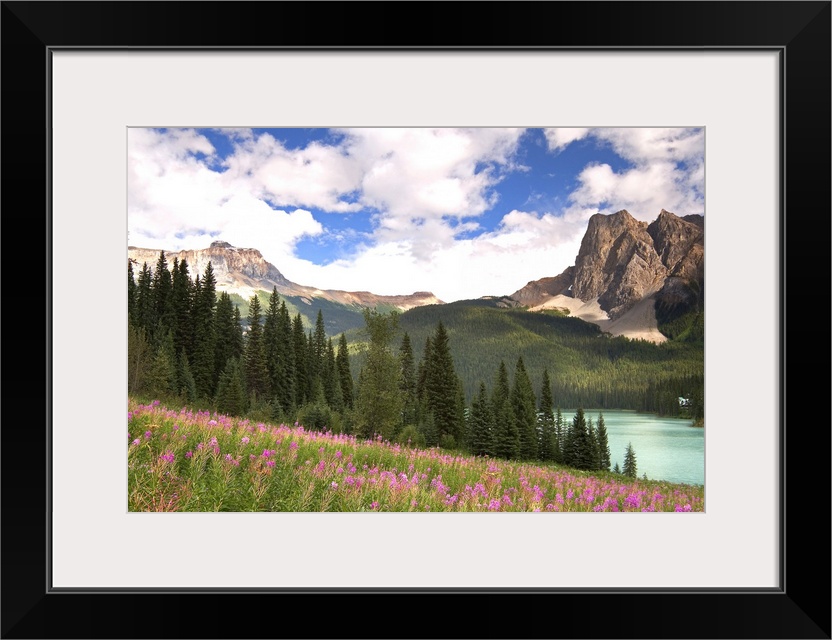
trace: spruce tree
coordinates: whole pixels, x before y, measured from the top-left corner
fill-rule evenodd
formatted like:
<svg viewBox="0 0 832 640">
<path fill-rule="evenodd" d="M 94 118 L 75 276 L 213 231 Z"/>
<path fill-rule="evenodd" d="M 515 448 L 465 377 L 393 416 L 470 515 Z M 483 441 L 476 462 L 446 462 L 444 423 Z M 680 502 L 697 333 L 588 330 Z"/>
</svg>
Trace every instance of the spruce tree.
<svg viewBox="0 0 832 640">
<path fill-rule="evenodd" d="M 145 329 L 148 339 L 150 339 L 156 328 L 156 321 L 155 304 L 153 296 L 152 281 L 152 273 L 150 268 L 145 261 L 138 277 L 136 296 L 136 307 L 137 321 L 136 325 L 141 328 Z"/>
<path fill-rule="evenodd" d="M 328 338 L 323 365 L 322 379 L 326 402 L 331 409 L 338 412 L 343 410 L 343 400 L 338 373 L 334 346 L 331 338 Z"/>
<path fill-rule="evenodd" d="M 174 347 L 177 354 L 184 350 L 188 354 L 192 354 L 192 342 L 193 324 L 191 318 L 192 296 L 192 284 L 190 278 L 188 262 L 184 259 L 179 262 L 175 257 L 172 278 L 171 300 Z"/>
<path fill-rule="evenodd" d="M 218 411 L 227 415 L 240 416 L 248 410 L 248 398 L 245 386 L 244 376 L 238 359 L 231 357 L 227 362 L 219 378 L 216 403 Z"/>
<path fill-rule="evenodd" d="M 555 449 L 555 463 L 564 464 L 564 453 L 566 432 L 564 426 L 564 422 L 561 409 L 560 409 L 559 405 L 556 410 L 555 419 L 555 440 L 556 444 Z"/>
<path fill-rule="evenodd" d="M 538 436 L 536 428 L 537 421 L 535 399 L 531 383 L 525 368 L 522 356 L 517 361 L 511 395 L 512 410 L 520 440 L 520 458 L 531 460 L 538 458 Z"/>
<path fill-rule="evenodd" d="M 290 412 L 294 406 L 295 400 L 294 348 L 292 340 L 292 325 L 285 301 L 281 301 L 278 317 L 277 332 L 277 370 L 278 374 L 275 380 L 276 386 L 273 392 L 278 403 L 285 413 Z"/>
<path fill-rule="evenodd" d="M 578 469 L 587 470 L 593 469 L 594 465 L 594 461 L 591 437 L 588 430 L 583 408 L 579 407 L 573 419 L 568 439 L 570 452 L 568 465 Z"/>
<path fill-rule="evenodd" d="M 313 339 L 312 368 L 311 377 L 322 377 L 323 370 L 325 363 L 327 343 L 327 339 L 322 311 L 319 309 L 317 315 Z"/>
<path fill-rule="evenodd" d="M 481 382 L 478 394 L 474 399 L 472 403 L 470 418 L 470 430 L 469 446 L 472 454 L 477 456 L 488 455 L 494 455 L 494 427 L 492 406 L 487 394 L 485 384 Z"/>
<path fill-rule="evenodd" d="M 410 337 L 406 331 L 403 336 L 399 350 L 400 376 L 399 381 L 399 387 L 403 397 L 403 422 L 404 426 L 411 425 L 417 424 L 417 410 L 416 377 L 414 357 Z"/>
<path fill-rule="evenodd" d="M 601 453 L 596 428 L 591 418 L 587 418 L 587 428 L 590 446 L 591 470 L 597 470 L 601 469 Z"/>
<path fill-rule="evenodd" d="M 608 435 L 605 424 L 603 413 L 599 413 L 597 428 L 598 445 L 600 454 L 600 470 L 610 471 L 611 459 L 610 450 L 608 440 Z"/>
<path fill-rule="evenodd" d="M 555 417 L 553 413 L 553 400 L 551 390 L 551 384 L 547 369 L 544 369 L 541 390 L 538 421 L 540 438 L 539 449 L 539 456 L 541 460 L 548 461 L 555 461 L 557 457 L 557 451 L 558 447 L 556 429 Z"/>
<path fill-rule="evenodd" d="M 128 392 L 132 394 L 143 393 L 147 387 L 147 379 L 153 356 L 153 352 L 144 327 L 128 326 Z"/>
<path fill-rule="evenodd" d="M 622 472 L 625 476 L 632 478 L 637 478 L 637 467 L 636 456 L 631 443 L 628 443 L 625 453 L 624 462 Z"/>
<path fill-rule="evenodd" d="M 508 459 L 517 459 L 520 455 L 520 437 L 516 422 L 513 414 L 510 395 L 511 395 L 507 370 L 504 361 L 501 361 L 498 370 L 497 377 L 492 394 L 492 412 L 494 423 L 494 452 L 496 456 Z"/>
<path fill-rule="evenodd" d="M 249 326 L 245 342 L 244 369 L 244 375 L 248 392 L 253 395 L 256 400 L 260 400 L 268 396 L 269 380 L 263 341 L 263 328 L 261 324 L 261 308 L 258 296 L 256 294 L 250 299 L 248 319 Z"/>
<path fill-rule="evenodd" d="M 148 391 L 158 399 L 168 398 L 178 393 L 177 380 L 176 359 L 173 352 L 172 334 L 169 330 L 161 338 L 155 352 L 148 374 Z"/>
<path fill-rule="evenodd" d="M 216 334 L 214 368 L 215 375 L 213 383 L 216 388 L 221 374 L 230 358 L 240 356 L 235 352 L 234 343 L 236 333 L 239 327 L 235 314 L 235 307 L 228 293 L 224 291 L 219 295 L 215 310 L 215 326 Z"/>
<path fill-rule="evenodd" d="M 352 408 L 353 404 L 353 381 L 349 362 L 348 347 L 345 334 L 342 333 L 339 339 L 339 343 L 336 358 L 336 362 L 341 389 L 343 399 L 345 406 Z"/>
<path fill-rule="evenodd" d="M 182 349 L 178 360 L 177 367 L 178 393 L 187 403 L 195 403 L 197 400 L 196 384 L 192 374 L 186 352 Z"/>
<path fill-rule="evenodd" d="M 192 316 L 193 326 L 193 357 L 191 363 L 191 369 L 196 383 L 198 395 L 204 398 L 213 397 L 214 393 L 216 346 L 215 308 L 216 304 L 216 280 L 211 262 L 209 260 L 201 279 L 197 279 L 194 287 Z"/>
<path fill-rule="evenodd" d="M 434 422 L 441 441 L 444 436 L 449 436 L 459 443 L 462 439 L 462 427 L 463 417 L 458 401 L 458 394 L 457 385 L 459 384 L 450 350 L 448 333 L 440 320 L 437 326 L 432 342 L 432 352 L 426 366 L 425 389 L 428 410 L 433 414 Z"/>
<path fill-rule="evenodd" d="M 137 289 L 137 285 L 135 281 L 132 265 L 132 260 L 128 259 L 128 325 L 136 327 L 138 323 L 138 313 L 137 300 L 138 296 Z"/>
<path fill-rule="evenodd" d="M 153 290 L 154 306 L 156 321 L 160 325 L 159 330 L 163 333 L 172 328 L 173 313 L 171 302 L 172 283 L 171 274 L 168 268 L 165 252 L 161 250 L 153 275 Z"/>
<path fill-rule="evenodd" d="M 308 399 L 308 391 L 310 384 L 308 373 L 307 341 L 301 314 L 299 312 L 294 318 L 292 325 L 292 338 L 294 362 L 293 368 L 295 376 L 295 405 L 299 407 L 306 403 Z"/>
<path fill-rule="evenodd" d="M 279 341 L 279 322 L 280 310 L 279 299 L 276 287 L 273 287 L 263 325 L 263 347 L 268 375 L 268 396 L 275 400 L 278 394 L 279 380 L 281 375 L 279 357 L 280 346 Z"/>
</svg>

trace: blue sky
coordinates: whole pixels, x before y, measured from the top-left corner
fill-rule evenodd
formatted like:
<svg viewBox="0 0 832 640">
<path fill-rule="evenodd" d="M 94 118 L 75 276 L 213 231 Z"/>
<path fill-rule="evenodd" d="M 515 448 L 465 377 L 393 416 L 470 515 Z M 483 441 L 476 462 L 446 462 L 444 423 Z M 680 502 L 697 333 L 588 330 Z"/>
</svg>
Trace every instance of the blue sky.
<svg viewBox="0 0 832 640">
<path fill-rule="evenodd" d="M 500 129 L 486 128 L 464 129 L 132 129 L 128 132 L 128 242 L 133 246 L 171 250 L 203 248 L 218 238 L 239 247 L 255 247 L 291 281 L 326 289 L 367 290 L 384 295 L 431 291 L 445 301 L 511 293 L 534 279 L 556 275 L 573 263 L 590 215 L 627 209 L 637 219 L 652 221 L 663 207 L 679 215 L 704 214 L 704 129 Z"/>
</svg>

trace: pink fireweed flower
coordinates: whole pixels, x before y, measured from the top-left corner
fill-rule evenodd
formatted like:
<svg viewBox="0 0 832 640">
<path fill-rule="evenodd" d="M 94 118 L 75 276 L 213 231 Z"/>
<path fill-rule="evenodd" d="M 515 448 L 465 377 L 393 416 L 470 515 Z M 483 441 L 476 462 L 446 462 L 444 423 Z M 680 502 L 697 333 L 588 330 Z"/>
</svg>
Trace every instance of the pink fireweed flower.
<svg viewBox="0 0 832 640">
<path fill-rule="evenodd" d="M 152 436 L 152 432 L 148 430 L 144 433 L 144 437 L 149 440 Z"/>
<path fill-rule="evenodd" d="M 193 452 L 191 451 L 187 451 L 184 458 L 189 459 L 193 457 Z"/>
<path fill-rule="evenodd" d="M 202 450 L 204 448 L 204 444 L 200 442 L 200 443 L 197 444 L 197 448 L 198 450 Z"/>
<path fill-rule="evenodd" d="M 373 501 L 370 506 L 370 508 L 374 510 L 378 508 L 379 504 L 377 501 Z"/>
<path fill-rule="evenodd" d="M 255 460 L 257 456 L 253 454 L 250 454 L 249 457 L 250 460 Z"/>
<path fill-rule="evenodd" d="M 242 444 L 248 444 L 250 441 L 250 439 L 246 436 L 244 436 L 241 440 Z"/>
<path fill-rule="evenodd" d="M 343 454 L 342 453 L 339 449 L 335 454 L 335 457 L 339 459 L 341 458 Z"/>
<path fill-rule="evenodd" d="M 165 462 L 173 462 L 175 458 L 175 455 L 170 451 L 166 451 L 165 454 L 159 455 L 159 459 Z"/>
<path fill-rule="evenodd" d="M 500 509 L 501 505 L 500 500 L 495 498 L 490 501 L 488 508 L 491 511 L 496 511 Z"/>
<path fill-rule="evenodd" d="M 212 419 L 213 420 L 209 420 L 207 424 L 210 425 L 216 425 L 218 424 L 217 421 Z"/>
<path fill-rule="evenodd" d="M 227 461 L 231 461 L 233 459 L 230 453 L 229 453 L 225 455 L 225 460 Z"/>
<path fill-rule="evenodd" d="M 266 463 L 267 466 L 270 467 L 274 467 L 275 465 L 275 460 L 273 459 L 269 459 Z"/>
<path fill-rule="evenodd" d="M 336 489 L 338 488 L 338 483 L 334 481 L 330 484 L 331 488 Z"/>
<path fill-rule="evenodd" d="M 271 451 L 267 449 L 264 449 L 262 453 L 262 457 L 266 458 L 270 457 L 271 453 Z"/>
<path fill-rule="evenodd" d="M 139 438 L 137 438 L 132 441 L 133 446 L 134 445 L 139 445 L 141 441 Z"/>
<path fill-rule="evenodd" d="M 296 450 L 298 447 L 299 446 L 297 442 L 293 441 L 290 444 L 289 449 L 292 450 Z"/>
<path fill-rule="evenodd" d="M 179 429 L 179 425 L 178 424 L 174 424 L 173 427 L 173 431 L 177 431 Z"/>
</svg>

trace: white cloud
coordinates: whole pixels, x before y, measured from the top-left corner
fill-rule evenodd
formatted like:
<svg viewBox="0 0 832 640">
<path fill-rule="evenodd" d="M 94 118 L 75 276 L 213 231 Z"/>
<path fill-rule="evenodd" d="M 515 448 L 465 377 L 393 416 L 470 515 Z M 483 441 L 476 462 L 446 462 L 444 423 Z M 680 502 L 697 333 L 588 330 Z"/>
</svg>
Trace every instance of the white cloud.
<svg viewBox="0 0 832 640">
<path fill-rule="evenodd" d="M 578 140 L 585 138 L 590 131 L 590 128 L 545 128 L 544 132 L 548 145 L 549 150 L 557 152 L 563 149 L 571 143 Z"/>
</svg>

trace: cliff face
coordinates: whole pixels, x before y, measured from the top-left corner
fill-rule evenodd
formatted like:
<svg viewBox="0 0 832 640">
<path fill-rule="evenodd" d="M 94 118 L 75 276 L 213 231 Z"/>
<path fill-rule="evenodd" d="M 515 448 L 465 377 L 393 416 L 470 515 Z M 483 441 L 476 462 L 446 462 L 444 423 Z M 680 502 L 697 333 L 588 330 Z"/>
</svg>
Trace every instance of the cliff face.
<svg viewBox="0 0 832 640">
<path fill-rule="evenodd" d="M 559 296 L 571 297 L 584 302 L 595 301 L 611 321 L 621 320 L 637 307 L 640 315 L 655 328 L 655 317 L 650 320 L 641 301 L 650 298 L 666 309 L 693 305 L 704 286 L 704 217 L 693 215 L 681 218 L 663 209 L 656 220 L 649 224 L 636 220 L 625 209 L 611 215 L 597 214 L 591 217 L 574 265 L 558 276 L 531 282 L 510 296 L 521 304 L 530 307 L 554 306 Z"/>
<path fill-rule="evenodd" d="M 429 304 L 442 304 L 431 292 L 418 292 L 409 295 L 389 296 L 378 295 L 368 292 L 351 292 L 336 290 L 323 290 L 291 282 L 273 265 L 267 261 L 257 249 L 235 247 L 224 241 L 213 241 L 209 248 L 164 253 L 170 269 L 174 258 L 187 261 L 191 278 L 203 274 L 210 260 L 217 283 L 217 289 L 241 293 L 246 297 L 256 290 L 270 291 L 275 287 L 280 295 L 310 298 L 321 298 L 343 304 L 372 307 L 381 304 L 393 306 L 403 310 Z M 157 262 L 161 250 L 128 247 L 128 258 L 140 267 L 146 261 L 152 270 Z"/>
</svg>

